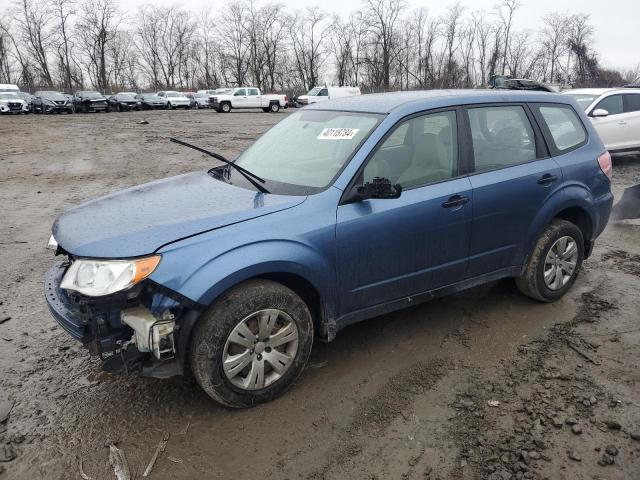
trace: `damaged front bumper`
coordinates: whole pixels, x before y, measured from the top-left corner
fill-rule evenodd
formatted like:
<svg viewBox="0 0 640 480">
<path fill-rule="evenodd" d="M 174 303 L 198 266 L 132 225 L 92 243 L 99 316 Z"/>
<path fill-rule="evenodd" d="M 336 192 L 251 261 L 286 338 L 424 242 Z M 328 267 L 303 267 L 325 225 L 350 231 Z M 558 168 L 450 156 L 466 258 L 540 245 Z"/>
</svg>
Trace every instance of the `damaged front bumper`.
<svg viewBox="0 0 640 480">
<path fill-rule="evenodd" d="M 45 297 L 53 317 L 64 330 L 81 342 L 92 354 L 100 356 L 104 362 L 104 369 L 111 372 L 138 373 L 144 376 L 163 378 L 183 374 L 190 332 L 202 309 L 200 305 L 149 280 L 143 282 L 126 291 L 104 297 L 88 297 L 60 288 L 60 284 L 68 266 L 69 262 L 60 262 L 52 267 L 45 276 Z"/>
</svg>

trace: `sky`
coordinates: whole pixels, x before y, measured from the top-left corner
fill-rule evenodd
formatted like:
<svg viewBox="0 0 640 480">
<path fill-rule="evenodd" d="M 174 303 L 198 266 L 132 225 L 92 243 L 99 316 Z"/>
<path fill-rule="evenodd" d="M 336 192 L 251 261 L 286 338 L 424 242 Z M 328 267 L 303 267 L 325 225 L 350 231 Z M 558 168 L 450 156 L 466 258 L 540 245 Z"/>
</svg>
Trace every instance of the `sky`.
<svg viewBox="0 0 640 480">
<path fill-rule="evenodd" d="M 529 29 L 535 31 L 540 27 L 542 18 L 545 14 L 553 11 L 590 14 L 595 31 L 595 45 L 602 66 L 614 68 L 630 68 L 640 65 L 640 42 L 637 35 L 640 6 L 640 0 L 521 0 L 522 5 L 516 14 L 515 23 L 517 30 Z M 225 0 L 118 0 L 122 9 L 134 13 L 137 7 L 144 4 L 167 5 L 178 4 L 195 11 L 199 11 L 208 8 L 214 11 L 230 3 Z M 316 5 L 331 13 L 342 13 L 346 16 L 362 6 L 361 0 L 277 0 L 292 9 Z M 406 0 L 411 7 L 427 7 L 434 16 L 442 15 L 455 0 Z M 461 0 L 461 4 L 469 11 L 484 9 L 489 11 L 499 0 Z M 15 0 L 0 0 L 0 12 L 4 11 Z M 257 0 L 258 4 L 266 0 Z"/>
<path fill-rule="evenodd" d="M 522 5 L 516 14 L 515 23 L 518 30 L 529 29 L 535 31 L 541 24 L 541 18 L 547 13 L 554 11 L 574 13 L 586 13 L 591 15 L 591 22 L 595 30 L 595 46 L 600 55 L 601 64 L 606 67 L 631 68 L 640 64 L 640 42 L 638 38 L 638 21 L 640 17 L 640 0 L 521 0 Z M 316 5 L 331 13 L 343 12 L 345 16 L 361 7 L 361 0 L 278 0 L 292 9 Z M 224 0 L 185 0 L 181 1 L 169 0 L 121 0 L 121 4 L 132 10 L 139 6 L 147 3 L 171 5 L 176 3 L 193 10 L 199 11 L 207 7 L 213 10 L 224 7 L 228 2 Z M 416 7 L 426 7 L 436 16 L 443 14 L 448 6 L 455 2 L 447 0 L 408 0 L 409 5 Z M 498 0 L 462 0 L 461 2 L 469 11 L 482 9 L 489 10 L 496 4 Z M 0 3 L 10 0 L 0 0 Z"/>
</svg>

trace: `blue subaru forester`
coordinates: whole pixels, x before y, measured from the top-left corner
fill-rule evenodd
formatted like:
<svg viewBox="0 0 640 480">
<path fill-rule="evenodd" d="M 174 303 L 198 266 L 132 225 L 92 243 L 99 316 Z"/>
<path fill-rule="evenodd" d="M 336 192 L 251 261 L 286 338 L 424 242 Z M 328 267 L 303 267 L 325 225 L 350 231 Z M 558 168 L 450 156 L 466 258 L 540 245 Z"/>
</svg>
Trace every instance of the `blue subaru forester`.
<svg viewBox="0 0 640 480">
<path fill-rule="evenodd" d="M 503 277 L 513 277 L 523 293 L 542 302 L 556 301 L 569 290 L 608 220 L 613 200 L 610 185 L 612 161 L 587 118 L 571 97 L 551 93 L 459 90 L 364 95 L 311 105 L 285 117 L 232 162 L 212 153 L 222 164 L 205 172 L 195 172 L 138 186 L 88 202 L 61 215 L 54 224 L 50 245 L 64 259 L 48 271 L 44 292 L 53 315 L 64 329 L 105 360 L 104 369 L 160 377 L 182 374 L 188 367 L 207 394 L 227 406 L 245 407 L 273 399 L 288 389 L 304 369 L 315 335 L 329 342 L 346 325 Z"/>
</svg>

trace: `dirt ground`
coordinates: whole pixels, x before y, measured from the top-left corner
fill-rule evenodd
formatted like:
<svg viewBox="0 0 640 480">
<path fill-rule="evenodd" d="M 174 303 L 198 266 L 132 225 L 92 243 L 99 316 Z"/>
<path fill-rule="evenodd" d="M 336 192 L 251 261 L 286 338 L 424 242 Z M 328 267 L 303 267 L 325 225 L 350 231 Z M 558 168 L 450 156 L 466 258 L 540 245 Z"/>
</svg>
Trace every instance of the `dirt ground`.
<svg viewBox="0 0 640 480">
<path fill-rule="evenodd" d="M 58 116 L 0 117 L 0 479 L 79 479 L 80 467 L 93 480 L 114 478 L 106 445 L 114 441 L 126 456 L 134 477 L 140 479 L 165 431 L 170 435 L 165 452 L 160 454 L 149 479 L 347 479 L 640 479 L 640 221 L 610 223 L 570 294 L 555 304 L 542 305 L 520 295 L 510 281 L 498 282 L 349 327 L 330 344 L 316 343 L 309 365 L 298 384 L 280 400 L 248 410 L 232 411 L 215 404 L 188 378 L 161 380 L 111 376 L 54 322 L 47 311 L 42 290 L 43 275 L 54 257 L 45 247 L 54 218 L 65 209 L 92 197 L 150 180 L 208 167 L 210 159 L 166 141 L 171 135 L 233 156 L 284 115 L 242 112 L 225 115 L 209 111 L 163 112 Z M 625 187 L 640 183 L 640 158 L 614 162 L 614 189 L 618 198 Z"/>
</svg>

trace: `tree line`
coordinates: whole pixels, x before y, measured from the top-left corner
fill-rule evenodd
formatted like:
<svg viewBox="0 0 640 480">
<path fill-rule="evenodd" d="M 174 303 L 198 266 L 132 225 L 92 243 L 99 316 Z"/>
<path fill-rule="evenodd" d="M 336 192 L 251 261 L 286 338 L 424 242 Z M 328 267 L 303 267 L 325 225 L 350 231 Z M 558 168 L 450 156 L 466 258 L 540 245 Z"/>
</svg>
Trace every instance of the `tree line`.
<svg viewBox="0 0 640 480">
<path fill-rule="evenodd" d="M 517 31 L 513 24 L 521 6 L 520 0 L 500 0 L 490 10 L 472 10 L 460 2 L 450 4 L 444 15 L 435 15 L 425 8 L 412 8 L 403 0 L 362 0 L 362 8 L 347 15 L 327 12 L 318 7 L 291 9 L 278 2 L 233 0 L 220 9 L 195 12 L 180 6 L 144 5 L 132 13 L 123 11 L 117 0 L 15 0 L 0 17 L 0 83 L 17 83 L 27 90 L 53 88 L 69 92 L 86 87 L 106 92 L 122 90 L 192 89 L 223 86 L 252 85 L 267 91 L 299 92 L 324 83 L 360 86 L 364 92 L 415 89 L 475 87 L 485 85 L 494 74 L 579 86 L 614 86 L 640 81 L 640 69 L 614 70 L 602 68 L 594 43 L 594 29 L 588 14 L 551 12 L 544 15 L 539 29 Z"/>
</svg>

